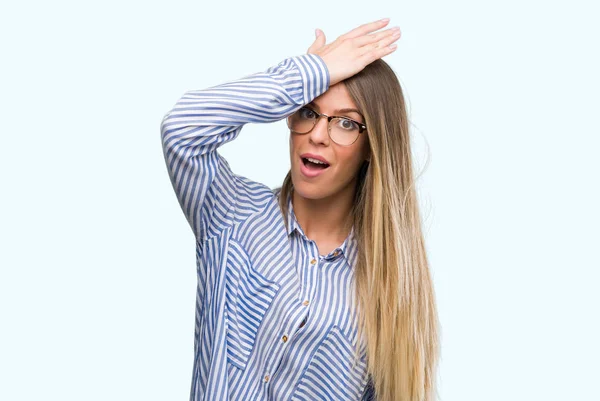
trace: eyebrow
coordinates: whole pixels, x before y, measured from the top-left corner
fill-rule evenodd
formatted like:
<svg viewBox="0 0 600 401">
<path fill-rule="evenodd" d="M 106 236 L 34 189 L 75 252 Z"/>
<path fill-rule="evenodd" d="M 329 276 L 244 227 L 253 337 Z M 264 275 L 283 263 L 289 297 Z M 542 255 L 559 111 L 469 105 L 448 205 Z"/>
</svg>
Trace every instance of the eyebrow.
<svg viewBox="0 0 600 401">
<path fill-rule="evenodd" d="M 336 115 L 342 113 L 349 113 L 353 112 L 356 113 L 361 116 L 362 119 L 364 119 L 364 117 L 357 109 L 353 108 L 341 108 L 343 109 L 334 110 L 334 112 Z M 308 102 L 308 106 L 312 106 L 317 108 L 320 109 L 318 105 L 313 101 L 309 103 Z"/>
</svg>

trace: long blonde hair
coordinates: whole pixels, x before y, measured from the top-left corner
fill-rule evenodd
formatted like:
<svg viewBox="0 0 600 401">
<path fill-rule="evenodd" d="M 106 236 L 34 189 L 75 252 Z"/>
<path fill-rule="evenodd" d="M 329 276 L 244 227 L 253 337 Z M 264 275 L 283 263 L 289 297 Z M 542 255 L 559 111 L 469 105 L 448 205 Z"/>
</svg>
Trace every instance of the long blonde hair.
<svg viewBox="0 0 600 401">
<path fill-rule="evenodd" d="M 414 179 L 407 113 L 402 89 L 395 73 L 385 61 L 378 59 L 368 65 L 359 73 L 343 81 L 352 99 L 365 117 L 369 144 L 371 151 L 370 163 L 366 161 L 359 169 L 352 215 L 358 251 L 353 279 L 358 309 L 358 339 L 362 335 L 366 343 L 368 375 L 377 401 L 432 401 L 437 398 L 436 377 L 439 354 L 439 325 L 434 290 L 427 258 Z M 288 213 L 286 200 L 293 187 L 289 170 L 280 189 L 279 204 L 284 217 Z M 355 352 L 355 358 L 361 342 L 357 341 Z"/>
</svg>

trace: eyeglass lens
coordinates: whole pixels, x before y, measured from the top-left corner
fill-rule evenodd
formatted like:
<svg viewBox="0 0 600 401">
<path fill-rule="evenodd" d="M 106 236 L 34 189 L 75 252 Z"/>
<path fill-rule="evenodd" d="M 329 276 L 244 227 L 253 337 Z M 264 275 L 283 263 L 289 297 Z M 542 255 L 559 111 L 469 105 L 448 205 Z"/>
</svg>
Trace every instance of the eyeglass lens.
<svg viewBox="0 0 600 401">
<path fill-rule="evenodd" d="M 332 140 L 341 145 L 349 145 L 355 142 L 360 132 L 360 128 L 357 123 L 349 119 L 341 117 L 335 117 L 329 123 L 329 133 Z M 288 127 L 294 132 L 298 134 L 304 134 L 310 132 L 316 124 L 318 117 L 316 113 L 309 108 L 303 107 L 287 118 L 288 123 Z"/>
</svg>

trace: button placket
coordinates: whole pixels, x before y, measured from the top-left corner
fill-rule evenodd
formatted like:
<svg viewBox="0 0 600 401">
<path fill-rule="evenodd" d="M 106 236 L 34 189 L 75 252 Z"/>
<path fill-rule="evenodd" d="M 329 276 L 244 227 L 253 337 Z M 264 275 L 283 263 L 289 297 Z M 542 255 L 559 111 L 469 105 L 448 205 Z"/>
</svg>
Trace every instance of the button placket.
<svg viewBox="0 0 600 401">
<path fill-rule="evenodd" d="M 307 268 L 308 270 L 306 274 L 309 279 L 308 282 L 309 282 L 307 290 L 304 295 L 307 300 L 303 303 L 306 307 L 308 304 L 308 299 L 311 299 L 314 295 L 315 288 L 316 284 L 316 280 L 318 279 L 317 270 L 319 259 L 320 258 L 317 246 L 313 240 L 309 240 L 310 245 L 308 251 L 308 255 L 309 264 Z M 313 255 L 317 255 L 316 257 Z"/>
<path fill-rule="evenodd" d="M 266 365 L 263 374 L 262 381 L 266 387 L 271 380 L 271 371 L 275 372 L 280 363 L 271 359 Z M 282 341 L 276 345 L 285 346 L 289 338 L 287 333 L 281 334 L 280 341 Z M 280 352 L 285 352 L 282 350 L 279 352 L 277 351 L 270 353 L 274 356 L 276 356 L 279 361 L 282 355 Z M 271 364 L 275 362 L 275 367 Z M 275 369 L 273 370 L 270 369 Z"/>
</svg>

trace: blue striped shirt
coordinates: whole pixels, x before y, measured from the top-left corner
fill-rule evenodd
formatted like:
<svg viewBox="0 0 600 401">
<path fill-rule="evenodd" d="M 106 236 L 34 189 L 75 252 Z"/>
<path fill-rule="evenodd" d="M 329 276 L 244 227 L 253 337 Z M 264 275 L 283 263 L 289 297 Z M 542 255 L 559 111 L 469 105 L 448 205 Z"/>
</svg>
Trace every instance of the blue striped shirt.
<svg viewBox="0 0 600 401">
<path fill-rule="evenodd" d="M 343 243 L 326 255 L 320 255 L 316 243 L 306 236 L 296 219 L 290 195 L 286 200 L 289 206 L 287 231 L 278 202 L 280 191 L 232 172 L 228 163 L 216 150 L 219 146 L 236 138 L 245 123 L 267 123 L 281 120 L 326 91 L 330 82 L 329 70 L 318 55 L 305 54 L 288 58 L 268 69 L 218 86 L 186 92 L 164 117 L 161 126 L 161 137 L 165 160 L 175 194 L 196 238 L 197 284 L 193 373 L 190 400 L 359 400 L 368 391 L 365 348 L 362 342 L 360 359 L 354 365 L 354 345 L 357 340 L 355 300 L 351 279 L 358 249 L 352 230 Z"/>
</svg>

